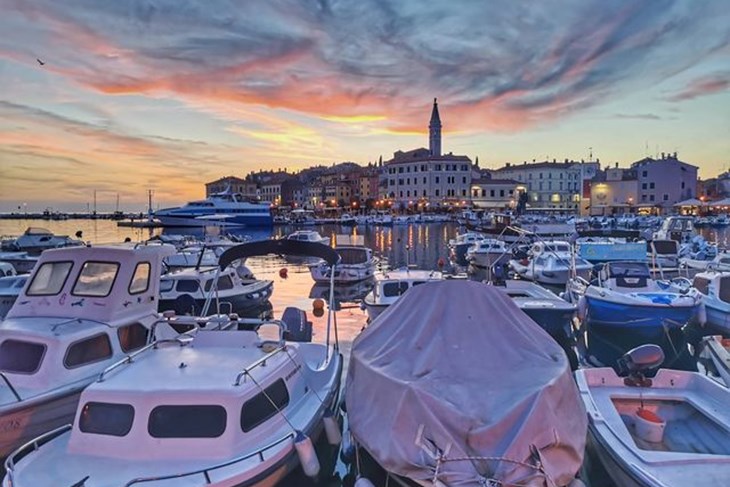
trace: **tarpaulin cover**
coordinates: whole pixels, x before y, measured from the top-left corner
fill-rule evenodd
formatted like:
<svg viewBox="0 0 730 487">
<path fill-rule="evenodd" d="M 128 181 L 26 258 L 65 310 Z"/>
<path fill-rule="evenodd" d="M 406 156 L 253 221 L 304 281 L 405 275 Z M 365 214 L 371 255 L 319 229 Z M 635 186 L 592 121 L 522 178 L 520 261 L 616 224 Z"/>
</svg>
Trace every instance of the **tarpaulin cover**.
<svg viewBox="0 0 730 487">
<path fill-rule="evenodd" d="M 371 324 L 354 342 L 347 379 L 346 399 L 350 428 L 357 441 L 388 471 L 416 480 L 432 480 L 437 462 L 427 450 L 439 449 L 448 461 L 440 463 L 438 479 L 449 486 L 483 486 L 485 478 L 500 480 L 505 485 L 551 485 L 532 468 L 506 461 L 477 460 L 472 457 L 496 457 L 535 465 L 537 452 L 546 472 L 557 485 L 566 485 L 572 480 L 582 463 L 587 427 L 586 412 L 580 399 L 564 353 L 555 341 L 516 306 L 503 291 L 482 283 L 458 280 L 447 280 L 420 285 L 410 290 Z"/>
</svg>

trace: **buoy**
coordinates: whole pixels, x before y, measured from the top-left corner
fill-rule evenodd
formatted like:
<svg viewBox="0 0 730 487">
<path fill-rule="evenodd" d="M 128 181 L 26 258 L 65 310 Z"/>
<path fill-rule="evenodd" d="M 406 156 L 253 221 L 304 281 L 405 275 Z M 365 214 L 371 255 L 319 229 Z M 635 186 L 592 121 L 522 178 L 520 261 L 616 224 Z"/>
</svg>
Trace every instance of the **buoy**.
<svg viewBox="0 0 730 487">
<path fill-rule="evenodd" d="M 279 272 L 279 276 L 282 278 L 287 278 L 288 274 L 288 269 L 284 267 L 285 268 L 281 268 Z"/>
<path fill-rule="evenodd" d="M 584 295 L 579 298 L 578 305 L 578 317 L 580 321 L 584 321 L 586 317 L 587 313 L 587 301 Z"/>
<path fill-rule="evenodd" d="M 339 445 L 342 440 L 342 436 L 340 430 L 339 425 L 332 411 L 328 408 L 325 412 L 323 420 L 324 424 L 325 433 L 329 444 L 333 446 Z"/>
<path fill-rule="evenodd" d="M 318 318 L 324 316 L 324 309 L 320 308 L 318 308 L 313 310 L 313 315 Z"/>
<path fill-rule="evenodd" d="M 320 464 L 311 440 L 308 436 L 304 435 L 301 431 L 297 431 L 294 444 L 303 472 L 310 478 L 316 478 L 320 471 Z"/>
<path fill-rule="evenodd" d="M 437 262 L 437 266 L 440 268 L 443 268 L 445 264 L 444 258 L 440 257 Z"/>
<path fill-rule="evenodd" d="M 317 309 L 323 310 L 324 308 L 325 303 L 323 299 L 319 298 L 318 298 L 314 300 L 313 305 L 313 310 L 319 310 Z"/>
<path fill-rule="evenodd" d="M 359 475 L 354 485 L 354 487 L 374 487 L 374 484 L 368 479 L 367 478 Z"/>
</svg>

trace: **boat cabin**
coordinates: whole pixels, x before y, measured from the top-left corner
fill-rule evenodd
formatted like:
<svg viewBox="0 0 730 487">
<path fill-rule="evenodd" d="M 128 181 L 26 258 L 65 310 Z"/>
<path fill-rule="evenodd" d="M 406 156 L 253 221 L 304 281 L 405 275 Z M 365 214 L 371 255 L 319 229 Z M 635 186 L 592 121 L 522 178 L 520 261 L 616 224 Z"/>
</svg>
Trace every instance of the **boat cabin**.
<svg viewBox="0 0 730 487">
<path fill-rule="evenodd" d="M 308 242 L 319 243 L 323 243 L 327 241 L 327 239 L 319 234 L 319 232 L 311 230 L 300 230 L 294 232 L 286 237 L 287 239 L 292 240 Z"/>
<path fill-rule="evenodd" d="M 443 279 L 442 273 L 437 271 L 416 270 L 406 269 L 400 269 L 393 271 L 387 271 L 377 278 L 375 285 L 372 290 L 374 303 L 387 304 L 391 304 L 407 291 L 412 288 L 430 281 L 439 280 Z"/>
<path fill-rule="evenodd" d="M 673 240 L 679 242 L 687 242 L 696 234 L 694 226 L 694 221 L 693 217 L 687 216 L 669 216 L 663 221 L 659 230 L 654 234 L 654 238 L 660 240 Z"/>
<path fill-rule="evenodd" d="M 628 262 L 615 262 L 607 263 L 600 267 L 596 277 L 599 287 L 607 287 L 611 289 L 624 289 L 632 291 L 639 291 L 655 288 L 647 262 L 640 262 L 630 261 Z"/>
<path fill-rule="evenodd" d="M 702 272 L 695 275 L 692 282 L 692 286 L 705 296 L 712 296 L 725 303 L 730 303 L 730 273 L 710 272 Z"/>
<path fill-rule="evenodd" d="M 533 244 L 531 251 L 533 256 L 536 256 L 547 253 L 557 253 L 559 254 L 570 253 L 572 250 L 570 243 L 565 241 L 538 241 Z"/>
</svg>

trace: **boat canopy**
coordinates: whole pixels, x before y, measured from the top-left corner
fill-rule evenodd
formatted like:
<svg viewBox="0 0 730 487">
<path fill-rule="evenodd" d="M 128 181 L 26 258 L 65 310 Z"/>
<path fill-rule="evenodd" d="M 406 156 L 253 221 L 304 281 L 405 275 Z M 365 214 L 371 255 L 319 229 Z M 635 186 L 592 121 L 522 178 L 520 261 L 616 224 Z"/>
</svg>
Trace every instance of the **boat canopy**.
<svg viewBox="0 0 730 487">
<path fill-rule="evenodd" d="M 331 265 L 335 265 L 339 263 L 340 257 L 338 253 L 329 246 L 319 243 L 301 241 L 285 239 L 280 239 L 276 240 L 268 240 L 246 243 L 229 248 L 219 256 L 219 268 L 224 269 L 236 260 L 243 259 L 254 256 L 260 256 L 272 254 L 292 255 L 316 257 L 321 258 Z"/>
<path fill-rule="evenodd" d="M 353 344 L 346 386 L 346 400 L 350 427 L 357 441 L 388 471 L 415 480 L 433 480 L 439 456 L 438 479 L 445 485 L 486 485 L 488 479 L 494 479 L 505 485 L 521 485 L 525 478 L 540 478 L 538 469 L 530 467 L 538 456 L 546 474 L 558 485 L 567 485 L 581 467 L 587 431 L 587 417 L 570 372 L 567 357 L 558 344 L 499 288 L 465 280 L 446 280 L 428 283 L 412 288 L 359 335 Z"/>
</svg>

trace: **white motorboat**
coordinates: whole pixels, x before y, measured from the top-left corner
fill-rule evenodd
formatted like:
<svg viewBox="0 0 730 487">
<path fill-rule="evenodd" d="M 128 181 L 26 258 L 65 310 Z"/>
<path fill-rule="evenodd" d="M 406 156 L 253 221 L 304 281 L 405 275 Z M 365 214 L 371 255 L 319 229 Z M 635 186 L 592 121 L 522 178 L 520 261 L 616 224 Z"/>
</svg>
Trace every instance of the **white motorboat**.
<svg viewBox="0 0 730 487">
<path fill-rule="evenodd" d="M 298 230 L 288 235 L 286 238 L 290 240 L 315 243 L 327 244 L 330 239 L 322 236 L 319 232 L 312 230 Z"/>
<path fill-rule="evenodd" d="M 235 192 L 226 191 L 214 194 L 203 200 L 189 202 L 183 206 L 158 210 L 154 215 L 160 221 L 163 226 L 174 227 L 203 227 L 211 225 L 242 225 L 248 227 L 269 227 L 273 225 L 273 220 L 270 203 L 249 199 Z"/>
<path fill-rule="evenodd" d="M 169 246 L 79 247 L 44 251 L 27 284 L 0 325 L 0 375 L 4 386 L 0 390 L 0 457 L 5 457 L 11 451 L 32 438 L 71 421 L 82 389 L 94 380 L 101 370 L 130 352 L 146 345 L 153 325 L 158 321 L 157 308 L 161 262 L 163 257 L 174 251 Z"/>
<path fill-rule="evenodd" d="M 589 368 L 576 371 L 575 376 L 589 418 L 589 441 L 615 485 L 623 487 L 658 487 L 673 486 L 714 487 L 727 484 L 730 477 L 730 412 L 726 406 L 730 403 L 730 390 L 699 373 L 662 369 L 651 380 L 644 377 L 645 371 L 660 365 L 664 358 L 661 350 L 653 344 L 630 351 L 623 359 L 624 368 L 629 370 L 629 377 L 619 377 L 612 368 Z"/>
<path fill-rule="evenodd" d="M 356 217 L 348 213 L 344 213 L 339 217 L 338 221 L 340 225 L 347 226 L 355 226 L 359 223 L 358 222 Z"/>
<path fill-rule="evenodd" d="M 548 285 L 565 285 L 568 280 L 574 276 L 588 278 L 593 265 L 580 257 L 575 256 L 568 242 L 558 241 L 540 241 L 534 243 L 527 258 L 519 260 L 515 259 L 509 261 L 509 265 L 519 277 Z"/>
<path fill-rule="evenodd" d="M 85 245 L 81 240 L 75 240 L 65 235 L 55 235 L 50 231 L 46 229 L 37 227 L 28 227 L 22 236 L 2 242 L 2 250 L 8 252 L 26 252 L 30 254 L 39 254 L 45 250 L 50 249 Z"/>
<path fill-rule="evenodd" d="M 730 336 L 730 272 L 723 272 L 708 271 L 697 273 L 693 278 L 692 283 L 692 287 L 701 293 L 706 315 L 706 325 L 711 328 L 716 333 Z"/>
<path fill-rule="evenodd" d="M 214 310 L 216 314 L 225 313 L 242 313 L 246 310 L 260 305 L 271 297 L 273 290 L 273 280 L 257 280 L 245 266 L 231 266 L 220 273 L 215 268 L 205 267 L 184 269 L 164 275 L 161 280 L 159 306 L 160 311 L 172 310 L 181 315 L 189 314 L 194 316 L 207 315 L 210 310 Z"/>
<path fill-rule="evenodd" d="M 375 283 L 371 291 L 363 298 L 362 303 L 364 308 L 367 312 L 369 321 L 373 321 L 384 311 L 391 305 L 397 301 L 405 292 L 412 288 L 430 281 L 437 281 L 443 279 L 443 273 L 436 271 L 431 271 L 406 268 L 386 271 L 375 274 Z"/>
<path fill-rule="evenodd" d="M 474 244 L 484 239 L 486 237 L 482 234 L 477 232 L 467 232 L 458 235 L 453 239 L 449 240 L 448 245 L 453 258 L 455 262 L 465 264 L 466 262 L 466 254 L 469 248 Z"/>
<path fill-rule="evenodd" d="M 9 275 L 4 277 L 0 277 L 0 320 L 4 319 L 7 314 L 17 299 L 21 292 L 27 281 L 28 275 Z"/>
<path fill-rule="evenodd" d="M 701 343 L 701 356 L 707 359 L 711 362 L 713 371 L 722 381 L 726 387 L 730 388 L 730 339 L 724 337 L 719 335 L 704 337 Z"/>
<path fill-rule="evenodd" d="M 375 273 L 376 262 L 371 249 L 362 245 L 362 241 L 351 237 L 347 235 L 337 235 L 334 250 L 340 255 L 341 259 L 333 275 L 331 266 L 325 262 L 321 262 L 310 266 L 310 272 L 313 279 L 317 282 L 328 282 L 334 277 L 335 282 L 340 283 L 351 283 L 372 278 Z"/>
<path fill-rule="evenodd" d="M 8 277 L 17 275 L 17 274 L 16 270 L 13 265 L 7 262 L 4 262 L 0 261 L 0 278 Z"/>
<path fill-rule="evenodd" d="M 5 262 L 11 264 L 15 269 L 18 274 L 30 273 L 33 269 L 38 260 L 38 256 L 32 256 L 27 253 L 29 252 L 0 252 L 0 262 Z"/>
<path fill-rule="evenodd" d="M 331 325 L 336 326 L 331 305 L 325 344 L 284 339 L 292 330 L 285 311 L 284 321 L 258 321 L 255 331 L 243 330 L 192 334 L 183 338 L 157 341 L 105 369 L 82 394 L 73 425 L 67 425 L 24 445 L 7 458 L 4 486 L 31 487 L 82 484 L 107 487 L 142 485 L 157 486 L 272 486 L 300 465 L 307 476 L 316 477 L 320 466 L 312 443 L 324 431 L 330 444 L 339 443 L 340 431 L 336 416 L 343 359 L 336 341 L 330 342 Z M 234 260 L 260 255 L 294 253 L 317 256 L 335 267 L 340 257 L 330 248 L 320 244 L 276 240 L 243 244 L 221 255 L 221 271 Z"/>
<path fill-rule="evenodd" d="M 689 242 L 696 234 L 693 217 L 689 216 L 669 216 L 662 221 L 661 226 L 653 235 L 653 240 L 673 240 L 679 243 Z"/>
<path fill-rule="evenodd" d="M 490 269 L 494 267 L 508 264 L 512 256 L 510 251 L 504 241 L 490 238 L 485 238 L 473 244 L 466 252 L 466 261 L 473 266 Z"/>
<path fill-rule="evenodd" d="M 697 259 L 689 257 L 683 258 L 680 259 L 681 263 L 686 267 L 690 269 L 701 270 L 713 270 L 723 272 L 730 272 L 730 252 L 724 251 L 714 256 L 711 260 L 703 259 Z"/>
<path fill-rule="evenodd" d="M 355 443 L 402 484 L 433 487 L 447 485 L 498 485 L 565 486 L 571 484 L 581 466 L 585 447 L 587 419 L 565 356 L 560 347 L 504 293 L 495 287 L 472 281 L 447 279 L 418 286 L 409 291 L 361 333 L 353 343 L 346 384 L 346 402 L 349 428 Z"/>
</svg>

